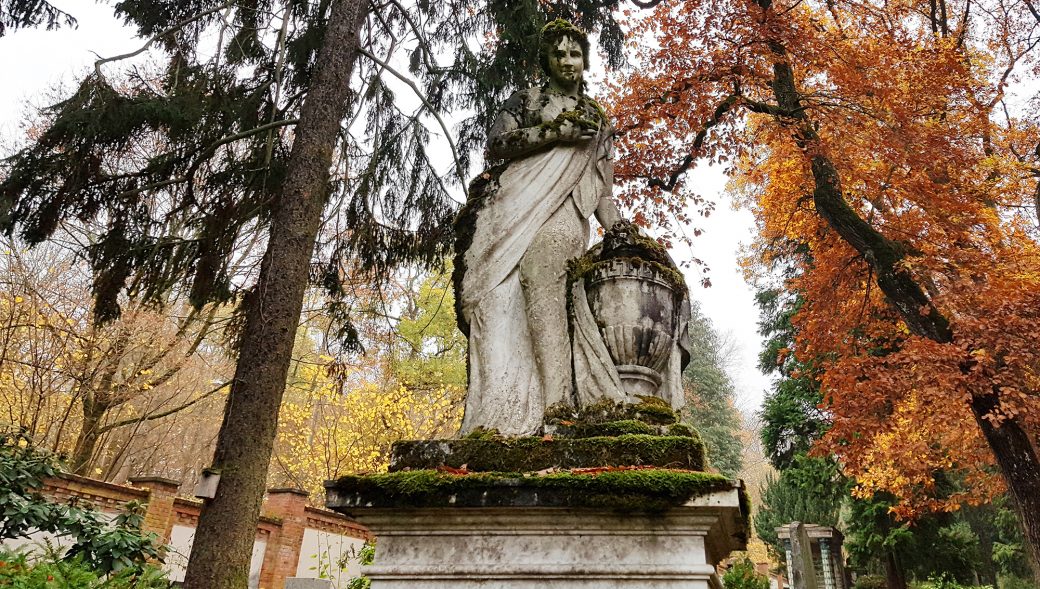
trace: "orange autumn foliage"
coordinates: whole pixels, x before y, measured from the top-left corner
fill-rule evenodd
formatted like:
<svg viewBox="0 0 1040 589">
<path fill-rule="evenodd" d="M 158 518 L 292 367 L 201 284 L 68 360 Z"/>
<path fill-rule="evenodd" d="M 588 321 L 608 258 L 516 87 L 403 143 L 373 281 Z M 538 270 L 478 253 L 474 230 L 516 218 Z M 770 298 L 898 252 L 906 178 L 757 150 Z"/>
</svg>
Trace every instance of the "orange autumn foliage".
<svg viewBox="0 0 1040 589">
<path fill-rule="evenodd" d="M 861 496 L 887 490 L 901 499 L 896 512 L 909 518 L 923 511 L 954 510 L 963 502 L 983 502 L 1005 488 L 969 403 L 996 395 L 994 407 L 979 418 L 994 424 L 1011 423 L 1029 433 L 1035 450 L 1040 424 L 1040 240 L 1037 180 L 1040 176 L 1040 120 L 1035 97 L 1024 103 L 1040 82 L 1040 16 L 1029 2 L 895 0 L 890 2 L 689 0 L 658 5 L 651 16 L 632 21 L 637 72 L 614 79 L 609 102 L 621 132 L 617 176 L 624 182 L 623 197 L 649 219 L 668 217 L 695 195 L 696 178 L 676 175 L 698 160 L 724 164 L 732 176 L 732 192 L 757 215 L 759 234 L 750 263 L 763 276 L 777 262 L 797 268 L 785 286 L 806 300 L 795 319 L 800 334 L 795 354 L 823 362 L 822 383 L 833 426 L 816 451 L 837 454 Z M 915 306 L 882 293 L 878 277 L 886 268 L 915 284 L 927 305 Z M 967 489 L 951 496 L 937 496 L 935 475 L 938 470 L 961 475 Z M 855 218 L 886 247 L 878 249 L 839 234 Z M 818 207 L 828 187 L 841 196 L 850 214 L 840 217 Z M 925 318 L 941 335 L 929 337 L 911 319 Z M 776 80 L 794 80 L 793 89 Z"/>
</svg>

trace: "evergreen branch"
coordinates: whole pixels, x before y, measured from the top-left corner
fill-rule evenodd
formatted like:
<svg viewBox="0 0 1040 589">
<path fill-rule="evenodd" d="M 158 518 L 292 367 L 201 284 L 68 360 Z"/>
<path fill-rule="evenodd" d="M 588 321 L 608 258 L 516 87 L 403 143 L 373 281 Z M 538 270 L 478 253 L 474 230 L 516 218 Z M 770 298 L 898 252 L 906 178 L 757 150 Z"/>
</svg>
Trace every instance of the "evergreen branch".
<svg viewBox="0 0 1040 589">
<path fill-rule="evenodd" d="M 196 398 L 171 409 L 158 413 L 135 418 L 126 419 L 111 423 L 98 429 L 99 435 L 120 427 L 159 419 L 173 414 L 183 410 L 209 397 L 230 385 L 230 381 L 221 384 Z"/>
<path fill-rule="evenodd" d="M 203 12 L 181 21 L 153 36 L 140 48 L 131 52 L 107 58 L 101 58 L 96 61 L 94 65 L 95 73 L 99 79 L 105 79 L 101 70 L 101 66 L 106 63 L 117 61 L 134 57 L 146 51 L 157 41 L 163 37 L 179 30 L 187 25 L 213 13 L 221 11 L 234 5 L 234 2 L 228 2 L 221 5 Z"/>
<path fill-rule="evenodd" d="M 467 185 L 462 174 L 462 166 L 458 155 L 458 151 L 450 132 L 437 110 L 429 101 L 414 82 L 365 49 L 359 48 L 358 52 L 374 62 L 396 77 L 411 88 L 415 94 L 423 103 L 429 112 L 434 116 L 445 135 L 445 137 L 449 144 L 455 164 L 456 173 L 462 186 Z"/>
<path fill-rule="evenodd" d="M 279 127 L 294 125 L 298 123 L 300 119 L 286 119 L 279 121 L 273 121 L 246 131 L 222 138 L 201 151 L 189 169 L 185 176 L 185 180 L 192 178 L 205 159 L 207 158 L 221 146 L 265 131 Z"/>
<path fill-rule="evenodd" d="M 427 39 L 424 37 L 422 29 L 417 25 L 409 12 L 398 0 L 390 0 L 389 3 L 396 7 L 402 15 L 404 20 L 412 30 L 415 35 L 426 66 L 430 71 L 438 75 L 442 75 L 445 70 L 436 64 L 432 50 Z"/>
<path fill-rule="evenodd" d="M 202 150 L 185 175 L 171 178 L 153 183 L 120 193 L 117 197 L 123 198 L 175 184 L 184 183 L 190 180 L 206 158 L 222 145 L 260 133 L 278 127 L 298 124 L 299 119 L 287 119 L 270 123 L 220 139 Z"/>
</svg>

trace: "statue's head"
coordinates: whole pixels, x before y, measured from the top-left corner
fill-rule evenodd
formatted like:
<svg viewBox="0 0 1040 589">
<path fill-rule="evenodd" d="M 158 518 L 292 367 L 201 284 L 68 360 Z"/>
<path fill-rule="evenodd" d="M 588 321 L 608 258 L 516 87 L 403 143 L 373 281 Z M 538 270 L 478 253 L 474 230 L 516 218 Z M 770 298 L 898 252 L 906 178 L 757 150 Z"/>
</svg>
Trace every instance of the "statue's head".
<svg viewBox="0 0 1040 589">
<path fill-rule="evenodd" d="M 580 88 L 584 71 L 586 69 L 590 46 L 586 33 L 568 21 L 560 18 L 545 25 L 541 31 L 539 46 L 539 63 L 543 71 L 549 78 L 565 86 L 577 84 Z"/>
</svg>

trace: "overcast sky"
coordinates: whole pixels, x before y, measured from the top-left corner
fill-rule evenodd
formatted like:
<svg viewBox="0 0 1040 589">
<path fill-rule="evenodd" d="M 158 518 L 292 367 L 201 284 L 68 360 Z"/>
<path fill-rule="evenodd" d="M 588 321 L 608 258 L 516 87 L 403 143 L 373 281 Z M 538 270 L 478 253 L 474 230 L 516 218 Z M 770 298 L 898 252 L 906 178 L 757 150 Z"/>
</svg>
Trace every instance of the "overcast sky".
<svg viewBox="0 0 1040 589">
<path fill-rule="evenodd" d="M 112 16 L 110 7 L 77 1 L 66 0 L 52 4 L 69 8 L 79 21 L 79 28 L 48 31 L 40 29 L 19 30 L 0 38 L 0 63 L 4 64 L 4 81 L 0 86 L 0 145 L 10 145 L 10 138 L 24 136 L 23 121 L 28 108 L 47 105 L 58 88 L 70 89 L 93 65 L 98 56 L 107 57 L 137 50 L 144 43 Z M 712 288 L 700 287 L 700 275 L 693 269 L 687 278 L 693 298 L 700 302 L 703 313 L 710 318 L 719 332 L 733 339 L 736 355 L 729 368 L 738 388 L 737 405 L 745 412 L 755 412 L 770 381 L 756 370 L 756 358 L 762 342 L 757 332 L 757 309 L 754 304 L 753 291 L 744 281 L 737 263 L 739 248 L 753 239 L 753 219 L 750 211 L 734 211 L 724 191 L 725 177 L 719 170 L 698 168 L 691 172 L 689 182 L 700 195 L 716 200 L 716 210 L 708 220 L 698 219 L 703 235 L 694 238 L 693 250 L 710 268 Z M 687 248 L 678 248 L 673 253 L 677 260 L 688 260 L 691 254 Z"/>
</svg>

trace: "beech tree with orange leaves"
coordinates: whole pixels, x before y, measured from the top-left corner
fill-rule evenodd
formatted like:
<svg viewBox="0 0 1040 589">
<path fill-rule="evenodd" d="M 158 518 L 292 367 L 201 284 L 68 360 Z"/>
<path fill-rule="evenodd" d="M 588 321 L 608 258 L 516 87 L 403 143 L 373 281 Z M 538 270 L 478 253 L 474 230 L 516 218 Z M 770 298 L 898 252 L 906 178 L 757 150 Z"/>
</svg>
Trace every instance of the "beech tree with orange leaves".
<svg viewBox="0 0 1040 589">
<path fill-rule="evenodd" d="M 735 191 L 756 214 L 761 232 L 753 262 L 762 271 L 779 262 L 798 267 L 785 286 L 805 299 L 794 320 L 800 333 L 793 353 L 808 359 L 823 359 L 821 387 L 834 423 L 816 451 L 835 454 L 863 497 L 884 489 L 901 499 L 895 510 L 902 517 L 986 501 L 1006 486 L 1017 505 L 1035 561 L 1040 567 L 1040 464 L 1036 452 L 1040 417 L 1040 356 L 1034 338 L 1040 330 L 1040 212 L 1037 98 L 1023 93 L 1040 79 L 1040 13 L 1032 0 L 823 0 L 691 0 L 655 3 L 651 16 L 633 21 L 634 51 L 641 69 L 612 82 L 612 108 L 621 137 L 616 177 L 625 182 L 623 198 L 651 215 L 665 216 L 696 198 L 685 172 L 701 161 L 727 164 Z M 938 469 L 959 474 L 971 490 L 952 497 L 936 497 L 934 474 Z"/>
</svg>

